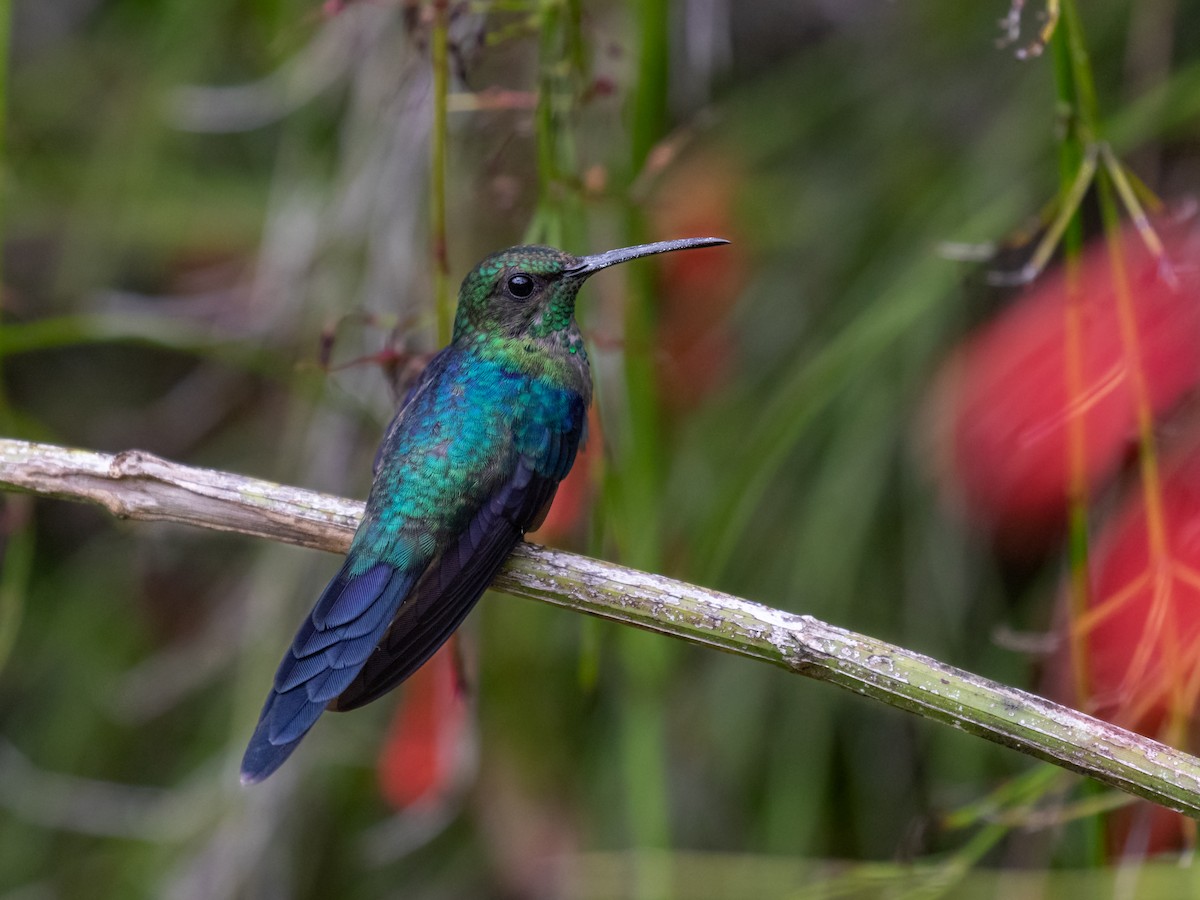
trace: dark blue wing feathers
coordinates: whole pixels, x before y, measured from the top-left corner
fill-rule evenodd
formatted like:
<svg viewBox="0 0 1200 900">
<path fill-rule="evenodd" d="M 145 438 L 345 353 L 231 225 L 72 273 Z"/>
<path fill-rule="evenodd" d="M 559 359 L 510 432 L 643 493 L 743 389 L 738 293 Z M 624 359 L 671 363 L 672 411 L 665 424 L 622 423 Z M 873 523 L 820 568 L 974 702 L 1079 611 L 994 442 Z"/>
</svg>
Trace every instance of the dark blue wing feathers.
<svg viewBox="0 0 1200 900">
<path fill-rule="evenodd" d="M 243 759 L 242 779 L 246 784 L 264 779 L 283 763 L 323 711 L 327 703 L 347 687 L 370 656 L 404 596 L 416 581 L 414 575 L 379 562 L 357 575 L 351 574 L 353 560 L 349 558 L 332 580 L 301 627 L 279 667 L 273 685 Z"/>
<path fill-rule="evenodd" d="M 369 609 L 383 592 L 386 585 L 393 576 L 394 570 L 384 563 L 378 563 L 360 574 L 351 577 L 346 565 L 316 604 L 310 615 L 313 626 L 319 631 L 324 631 L 353 622 Z"/>
</svg>

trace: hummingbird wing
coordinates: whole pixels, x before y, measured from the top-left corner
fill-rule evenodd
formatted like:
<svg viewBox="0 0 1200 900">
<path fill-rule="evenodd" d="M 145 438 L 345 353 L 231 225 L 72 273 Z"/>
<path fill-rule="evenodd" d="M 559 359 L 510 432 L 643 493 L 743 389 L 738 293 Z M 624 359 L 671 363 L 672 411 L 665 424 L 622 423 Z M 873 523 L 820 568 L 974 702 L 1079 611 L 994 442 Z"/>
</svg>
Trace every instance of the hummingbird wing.
<svg viewBox="0 0 1200 900">
<path fill-rule="evenodd" d="M 468 613 L 516 541 L 543 511 L 573 461 L 583 431 L 586 404 L 579 395 L 493 370 L 450 349 L 432 360 L 387 431 L 365 513 L 346 560 L 305 620 L 283 659 L 242 762 L 242 780 L 247 783 L 264 779 L 284 762 L 326 707 L 346 709 L 369 701 L 399 683 L 435 652 Z"/>
<path fill-rule="evenodd" d="M 393 612 L 417 580 L 416 575 L 378 561 L 359 573 L 355 571 L 357 560 L 349 556 L 303 623 L 280 664 L 257 725 L 242 759 L 242 783 L 253 783 L 267 777 L 286 760 L 322 712 L 326 704 L 345 688 L 371 653 Z"/>
<path fill-rule="evenodd" d="M 586 405 L 577 395 L 566 406 L 565 415 L 537 428 L 533 439 L 524 441 L 513 474 L 482 504 L 468 526 L 460 531 L 435 557 L 400 608 L 379 644 L 351 683 L 329 706 L 330 710 L 345 711 L 370 703 L 401 683 L 427 661 L 454 632 L 484 592 L 517 542 L 541 523 L 553 499 L 559 482 L 570 470 L 586 428 Z"/>
</svg>

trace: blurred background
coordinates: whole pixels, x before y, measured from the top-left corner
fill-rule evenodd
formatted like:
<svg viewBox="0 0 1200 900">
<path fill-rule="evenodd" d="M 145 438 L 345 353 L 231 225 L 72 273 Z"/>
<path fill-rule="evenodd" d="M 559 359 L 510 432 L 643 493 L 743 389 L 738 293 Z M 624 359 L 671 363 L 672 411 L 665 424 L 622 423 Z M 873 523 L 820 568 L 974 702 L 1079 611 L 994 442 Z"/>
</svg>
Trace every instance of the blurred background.
<svg viewBox="0 0 1200 900">
<path fill-rule="evenodd" d="M 733 245 L 626 266 L 590 281 L 579 306 L 598 384 L 590 444 L 536 540 L 681 578 L 871 634 L 1001 681 L 1041 691 L 1194 750 L 1192 712 L 1200 685 L 1200 507 L 1193 459 L 1200 314 L 1189 211 L 1200 176 L 1200 4 L 1183 0 L 1069 1 L 1046 47 L 1047 6 L 1030 0 L 1019 22 L 1005 3 L 757 0 L 430 2 L 413 0 L 21 0 L 0 4 L 8 35 L 3 128 L 3 292 L 0 310 L 0 428 L 4 435 L 113 452 L 135 447 L 185 462 L 361 498 L 398 383 L 439 343 L 436 301 L 486 252 L 527 241 L 583 252 L 685 235 L 725 235 Z M 0 497 L 0 899 L 20 898 L 1167 896 L 1197 889 L 1193 824 L 957 731 L 762 665 L 490 593 L 456 639 L 468 686 L 460 691 L 449 653 L 369 709 L 324 719 L 279 774 L 251 790 L 238 786 L 237 765 L 282 650 L 339 561 L 324 554 L 172 525 L 119 522 L 92 506 Z M 1006 285 L 1042 248 L 1066 248 L 1026 290 Z M 1077 181 L 1083 212 L 1057 236 L 1053 224 Z M 1148 211 L 1156 230 L 1137 233 L 1124 195 Z M 1088 149 L 1105 137 L 1114 159 Z"/>
</svg>

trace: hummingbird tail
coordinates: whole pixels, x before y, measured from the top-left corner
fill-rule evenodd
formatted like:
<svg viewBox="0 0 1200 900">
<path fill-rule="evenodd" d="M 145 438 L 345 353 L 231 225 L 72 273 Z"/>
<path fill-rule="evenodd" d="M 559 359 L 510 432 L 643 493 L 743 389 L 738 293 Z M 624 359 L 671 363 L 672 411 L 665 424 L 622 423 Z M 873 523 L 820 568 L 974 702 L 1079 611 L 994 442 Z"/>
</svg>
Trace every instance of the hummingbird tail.
<svg viewBox="0 0 1200 900">
<path fill-rule="evenodd" d="M 261 781 L 275 771 L 288 757 L 325 709 L 354 679 L 386 629 L 399 604 L 412 587 L 416 576 L 380 561 L 353 575 L 353 570 L 362 567 L 352 554 L 333 578 L 302 625 L 276 673 L 275 680 L 243 758 L 241 772 L 243 785 Z"/>
</svg>

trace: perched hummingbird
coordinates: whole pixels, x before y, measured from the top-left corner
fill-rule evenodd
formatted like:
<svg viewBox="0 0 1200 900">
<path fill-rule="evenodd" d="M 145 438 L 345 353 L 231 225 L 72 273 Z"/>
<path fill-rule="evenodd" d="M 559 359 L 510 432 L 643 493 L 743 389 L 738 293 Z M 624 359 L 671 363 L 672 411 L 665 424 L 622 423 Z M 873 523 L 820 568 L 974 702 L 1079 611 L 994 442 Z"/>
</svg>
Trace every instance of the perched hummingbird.
<svg viewBox="0 0 1200 900">
<path fill-rule="evenodd" d="M 520 246 L 496 253 L 481 261 L 461 284 L 452 341 L 428 363 L 389 426 L 374 462 L 374 477 L 363 516 L 346 559 L 301 626 L 281 663 L 242 762 L 242 783 L 258 782 L 276 771 L 326 708 L 343 712 L 371 702 L 399 684 L 427 661 L 463 621 L 516 543 L 539 526 L 584 437 L 592 389 L 589 364 L 574 314 L 577 292 L 588 277 L 604 268 L 648 255 L 728 243 L 720 238 L 691 238 L 642 245 L 579 258 L 544 246 Z"/>
</svg>

